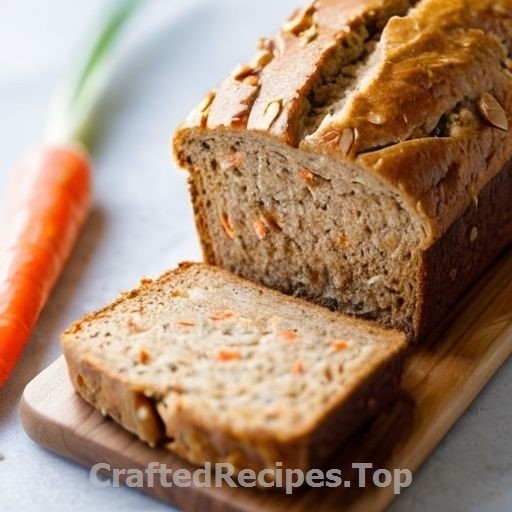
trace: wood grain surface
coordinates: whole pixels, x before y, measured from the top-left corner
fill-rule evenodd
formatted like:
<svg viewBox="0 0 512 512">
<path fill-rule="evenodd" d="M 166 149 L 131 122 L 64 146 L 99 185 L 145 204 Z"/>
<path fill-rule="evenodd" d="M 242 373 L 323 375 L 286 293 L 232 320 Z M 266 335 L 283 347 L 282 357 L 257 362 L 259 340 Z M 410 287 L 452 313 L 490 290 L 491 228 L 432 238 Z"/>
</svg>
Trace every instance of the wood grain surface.
<svg viewBox="0 0 512 512">
<path fill-rule="evenodd" d="M 370 485 L 359 489 L 352 463 L 365 462 L 373 464 L 373 470 L 381 468 L 416 470 L 500 366 L 512 354 L 512 254 L 510 250 L 457 305 L 440 336 L 434 336 L 410 350 L 406 360 L 402 386 L 403 393 L 393 406 L 348 442 L 333 458 L 328 467 L 340 469 L 343 477 L 353 484 L 350 488 L 304 487 L 290 495 L 280 491 L 222 487 L 162 487 L 157 477 L 155 485 L 141 490 L 185 510 L 234 511 L 273 510 L 301 511 L 318 510 L 381 511 L 396 497 L 392 486 L 381 488 Z M 193 471 L 194 467 L 178 457 L 163 450 L 150 448 L 110 420 L 103 417 L 75 393 L 68 378 L 64 359 L 60 358 L 27 385 L 20 408 L 22 423 L 29 436 L 44 447 L 88 467 L 100 462 L 108 463 L 113 468 L 145 469 L 150 462 L 159 462 L 171 469 L 183 468 Z"/>
</svg>

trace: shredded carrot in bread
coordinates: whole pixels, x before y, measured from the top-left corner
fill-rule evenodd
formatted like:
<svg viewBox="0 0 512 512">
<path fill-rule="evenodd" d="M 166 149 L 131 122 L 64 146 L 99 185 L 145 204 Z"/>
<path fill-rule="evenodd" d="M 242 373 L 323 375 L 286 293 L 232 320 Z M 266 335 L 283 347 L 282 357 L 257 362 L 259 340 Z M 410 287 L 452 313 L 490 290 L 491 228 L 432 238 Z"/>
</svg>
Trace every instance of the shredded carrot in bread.
<svg viewBox="0 0 512 512">
<path fill-rule="evenodd" d="M 267 231 L 268 231 L 266 223 L 260 219 L 256 219 L 253 223 L 253 228 L 258 238 L 261 240 L 265 239 L 267 235 Z"/>
<path fill-rule="evenodd" d="M 310 182 L 314 180 L 314 174 L 310 171 L 306 169 L 302 169 L 300 172 L 300 175 L 305 181 Z"/>
<path fill-rule="evenodd" d="M 189 328 L 193 327 L 196 325 L 192 322 L 184 321 L 179 321 L 178 324 L 180 327 Z"/>
<path fill-rule="evenodd" d="M 239 168 L 244 166 L 245 164 L 245 158 L 243 154 L 239 152 L 235 152 L 227 156 L 224 162 L 230 166 L 233 166 Z"/>
<path fill-rule="evenodd" d="M 300 374 L 304 372 L 304 365 L 301 359 L 297 359 L 293 365 L 291 371 L 292 374 L 296 375 Z"/>
<path fill-rule="evenodd" d="M 136 319 L 132 317 L 130 317 L 127 321 L 127 326 L 130 332 L 135 333 L 140 333 L 149 330 L 149 327 L 145 326 L 143 323 Z"/>
<path fill-rule="evenodd" d="M 225 362 L 239 360 L 241 357 L 240 350 L 236 347 L 220 347 L 216 353 L 216 358 L 220 361 Z"/>
<path fill-rule="evenodd" d="M 346 341 L 342 340 L 336 340 L 332 342 L 332 348 L 337 351 L 341 351 L 346 349 L 348 347 L 348 343 Z"/>
<path fill-rule="evenodd" d="M 297 341 L 298 339 L 298 335 L 294 331 L 286 330 L 280 330 L 282 331 L 278 331 L 277 335 L 281 340 L 290 342 Z"/>
<path fill-rule="evenodd" d="M 338 236 L 336 240 L 336 244 L 340 247 L 344 247 L 348 245 L 349 240 L 348 239 L 345 235 L 342 234 Z"/>
<path fill-rule="evenodd" d="M 229 238 L 233 239 L 235 235 L 235 231 L 231 222 L 227 214 L 225 213 L 224 213 L 220 215 L 220 221 L 223 228 L 226 234 L 227 234 Z"/>
<path fill-rule="evenodd" d="M 139 361 L 143 364 L 147 364 L 151 361 L 151 357 L 150 354 L 146 350 L 142 348 L 139 353 Z"/>
<path fill-rule="evenodd" d="M 219 321 L 229 319 L 234 317 L 236 313 L 232 310 L 226 309 L 228 310 L 223 310 L 215 312 L 209 315 L 209 318 L 213 321 Z"/>
</svg>

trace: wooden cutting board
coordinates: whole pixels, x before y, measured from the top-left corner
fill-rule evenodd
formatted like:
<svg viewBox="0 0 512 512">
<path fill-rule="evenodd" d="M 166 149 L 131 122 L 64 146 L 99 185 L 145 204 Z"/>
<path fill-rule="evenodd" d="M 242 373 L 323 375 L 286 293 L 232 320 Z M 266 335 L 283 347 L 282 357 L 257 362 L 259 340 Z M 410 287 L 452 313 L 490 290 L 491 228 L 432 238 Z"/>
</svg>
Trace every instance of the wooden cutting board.
<svg viewBox="0 0 512 512">
<path fill-rule="evenodd" d="M 426 458 L 499 367 L 512 354 L 512 251 L 509 251 L 466 296 L 455 309 L 453 323 L 441 335 L 426 341 L 410 351 L 406 361 L 403 382 L 404 393 L 392 408 L 369 425 L 338 452 L 329 467 L 341 469 L 343 476 L 355 484 L 349 488 L 304 488 L 289 495 L 276 491 L 262 491 L 246 488 L 163 487 L 158 484 L 143 491 L 185 510 L 238 511 L 266 510 L 273 511 L 329 511 L 342 509 L 353 511 L 380 511 L 387 507 L 395 497 L 392 486 L 381 488 L 369 486 L 359 490 L 355 472 L 347 469 L 355 462 L 373 463 L 373 469 L 386 468 L 390 470 L 407 468 L 414 472 Z M 145 469 L 152 461 L 166 464 L 168 469 L 196 469 L 182 459 L 162 450 L 150 448 L 110 420 L 103 417 L 75 394 L 68 377 L 64 361 L 61 357 L 26 386 L 21 405 L 21 417 L 25 430 L 33 440 L 51 450 L 88 467 L 102 461 L 114 468 Z"/>
</svg>

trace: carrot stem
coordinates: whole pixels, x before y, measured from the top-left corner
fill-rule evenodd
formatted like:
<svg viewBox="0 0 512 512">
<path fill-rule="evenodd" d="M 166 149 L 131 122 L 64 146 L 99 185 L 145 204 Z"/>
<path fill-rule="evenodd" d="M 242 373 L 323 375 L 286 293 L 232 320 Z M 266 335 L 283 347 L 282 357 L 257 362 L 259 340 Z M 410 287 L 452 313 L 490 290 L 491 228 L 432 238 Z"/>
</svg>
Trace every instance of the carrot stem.
<svg viewBox="0 0 512 512">
<path fill-rule="evenodd" d="M 97 35 L 91 38 L 92 43 L 84 53 L 85 57 L 76 59 L 75 65 L 59 85 L 50 107 L 49 118 L 47 129 L 47 142 L 51 144 L 57 144 L 73 141 L 79 141 L 85 145 L 92 115 L 107 81 L 110 69 L 110 62 L 112 51 L 126 23 L 142 4 L 142 0 L 118 0 L 109 4 L 108 11 L 101 16 L 101 21 Z"/>
</svg>

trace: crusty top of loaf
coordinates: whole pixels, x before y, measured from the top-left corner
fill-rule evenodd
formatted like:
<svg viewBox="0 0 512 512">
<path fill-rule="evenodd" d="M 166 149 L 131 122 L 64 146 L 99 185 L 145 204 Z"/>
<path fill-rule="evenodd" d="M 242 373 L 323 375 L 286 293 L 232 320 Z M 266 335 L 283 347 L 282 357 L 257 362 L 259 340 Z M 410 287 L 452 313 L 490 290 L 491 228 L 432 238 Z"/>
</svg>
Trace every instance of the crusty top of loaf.
<svg viewBox="0 0 512 512">
<path fill-rule="evenodd" d="M 442 234 L 488 181 L 512 158 L 512 136 L 508 128 L 508 119 L 512 113 L 512 61 L 509 57 L 512 45 L 512 0 L 317 0 L 293 15 L 273 40 L 262 39 L 254 62 L 237 68 L 215 92 L 211 92 L 183 126 L 197 130 L 228 129 L 261 131 L 293 146 L 324 153 L 352 161 L 381 178 L 395 189 L 411 204 L 436 236 Z"/>
<path fill-rule="evenodd" d="M 404 351 L 406 344 L 404 333 L 383 329 L 371 323 L 345 316 L 243 280 L 224 270 L 201 264 L 186 263 L 155 281 L 145 281 L 138 290 L 126 294 L 112 305 L 77 322 L 63 334 L 63 348 L 68 364 L 80 384 L 83 367 L 109 377 L 119 383 L 119 387 L 152 398 L 164 422 L 169 426 L 178 419 L 224 432 L 228 430 L 241 437 L 254 435 L 258 437 L 296 438 L 308 432 L 379 369 Z M 98 402 L 103 389 L 95 389 L 92 394 Z M 121 403 L 121 396 L 112 398 Z"/>
</svg>

